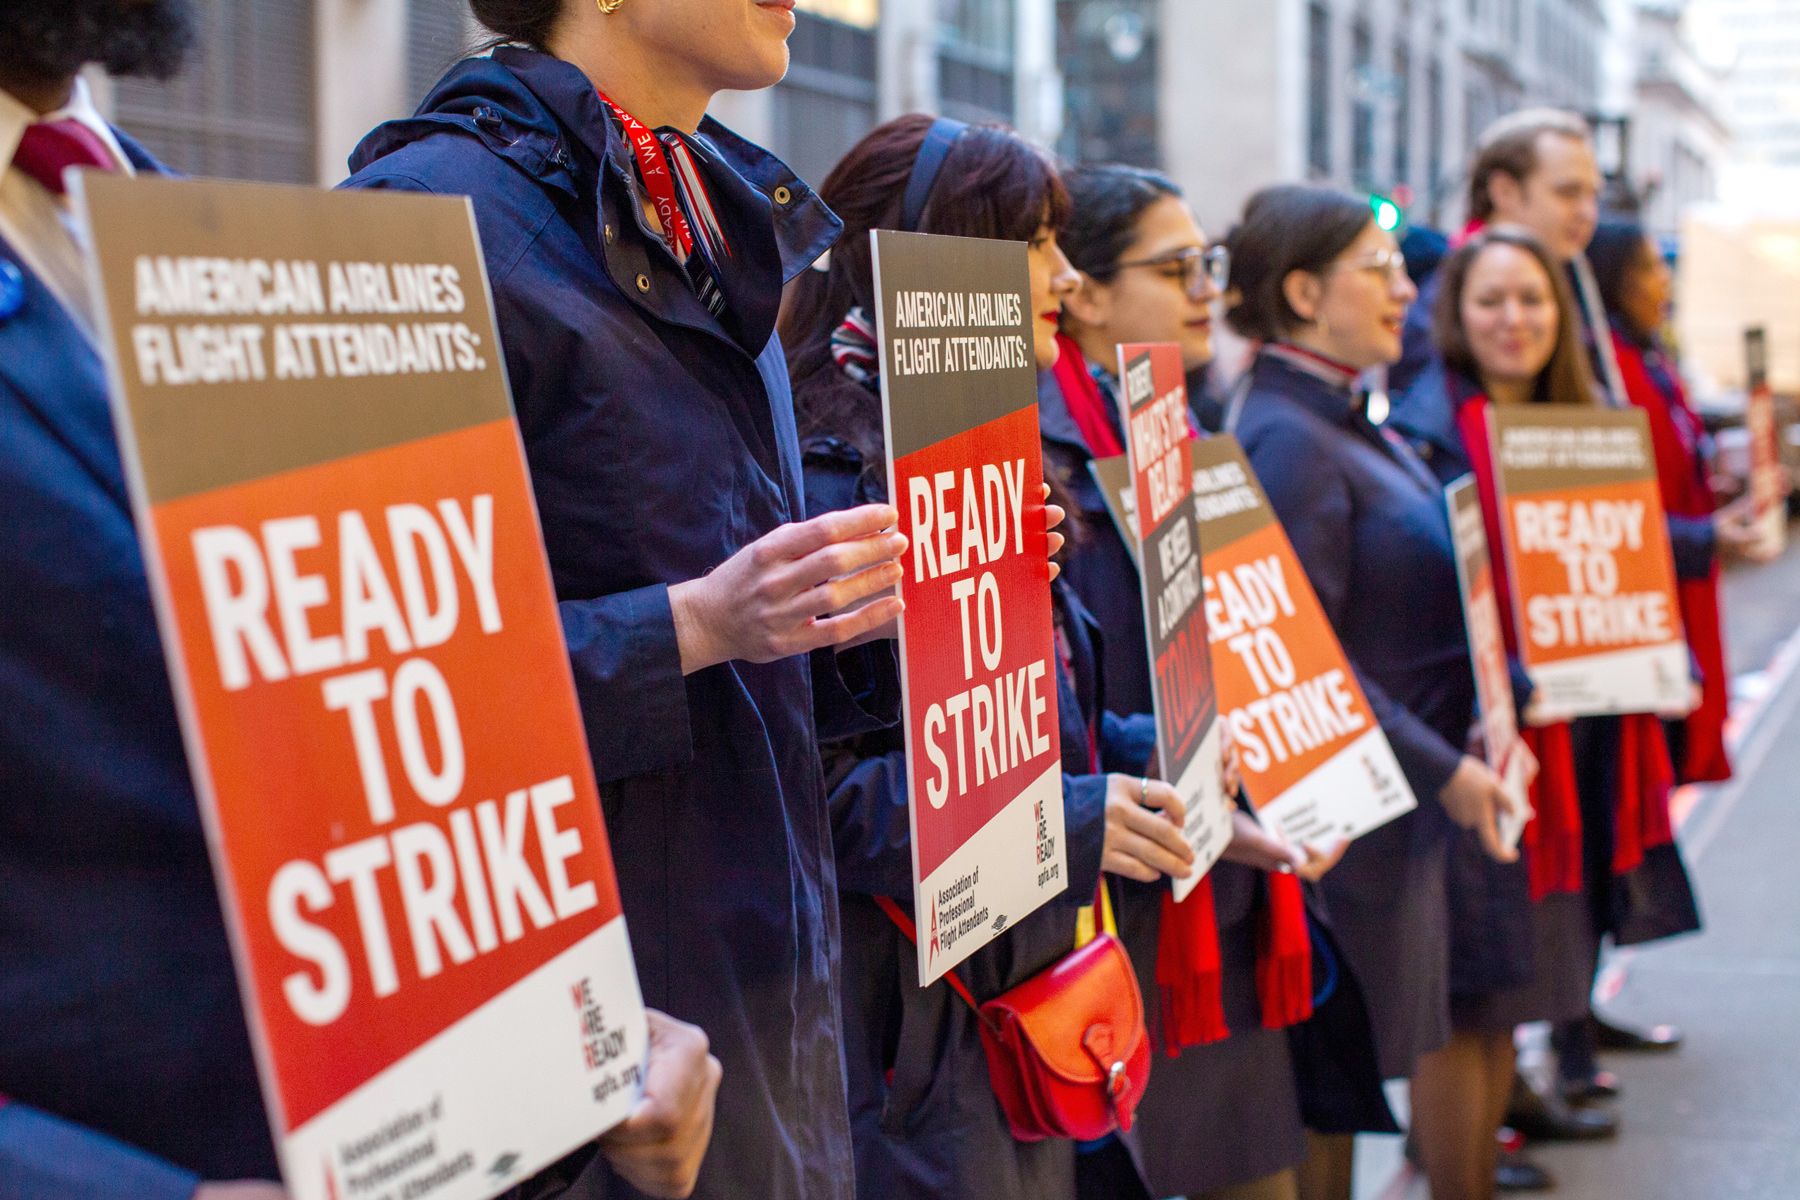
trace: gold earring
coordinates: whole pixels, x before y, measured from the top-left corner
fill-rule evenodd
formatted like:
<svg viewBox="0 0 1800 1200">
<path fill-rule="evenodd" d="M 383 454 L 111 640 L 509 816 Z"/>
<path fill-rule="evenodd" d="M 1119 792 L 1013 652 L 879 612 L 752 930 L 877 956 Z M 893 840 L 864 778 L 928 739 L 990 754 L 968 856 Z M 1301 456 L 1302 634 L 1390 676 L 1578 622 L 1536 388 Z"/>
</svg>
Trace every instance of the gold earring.
<svg viewBox="0 0 1800 1200">
<path fill-rule="evenodd" d="M 609 15 L 617 11 L 623 4 L 625 0 L 596 0 L 597 7 L 602 15 Z"/>
</svg>

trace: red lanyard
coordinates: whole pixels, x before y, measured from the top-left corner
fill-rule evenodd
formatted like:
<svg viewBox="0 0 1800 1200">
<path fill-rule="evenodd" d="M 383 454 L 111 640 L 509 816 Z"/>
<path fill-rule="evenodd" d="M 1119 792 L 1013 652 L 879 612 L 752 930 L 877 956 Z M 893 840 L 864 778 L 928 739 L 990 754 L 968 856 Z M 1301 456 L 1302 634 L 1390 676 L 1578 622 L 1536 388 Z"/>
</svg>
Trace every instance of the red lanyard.
<svg viewBox="0 0 1800 1200">
<path fill-rule="evenodd" d="M 598 93 L 624 128 L 626 139 L 634 154 L 640 175 L 649 191 L 659 219 L 664 243 L 679 263 L 686 264 L 695 244 L 693 231 L 677 197 L 676 187 L 663 146 L 657 134 L 605 95 Z"/>
</svg>

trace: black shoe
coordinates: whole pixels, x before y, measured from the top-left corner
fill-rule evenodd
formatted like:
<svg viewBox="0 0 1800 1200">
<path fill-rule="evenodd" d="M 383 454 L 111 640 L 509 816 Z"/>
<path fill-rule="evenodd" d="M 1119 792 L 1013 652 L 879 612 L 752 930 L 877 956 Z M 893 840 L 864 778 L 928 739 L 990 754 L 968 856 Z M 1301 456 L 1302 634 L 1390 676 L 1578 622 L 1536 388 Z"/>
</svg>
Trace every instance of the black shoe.
<svg viewBox="0 0 1800 1200">
<path fill-rule="evenodd" d="M 1609 1101 L 1617 1098 L 1621 1093 L 1622 1088 L 1619 1078 L 1610 1071 L 1598 1070 L 1585 1079 L 1564 1079 L 1559 1082 L 1559 1090 L 1564 1099 L 1572 1104 L 1579 1105 L 1600 1101 Z"/>
<path fill-rule="evenodd" d="M 1683 1034 L 1679 1027 L 1669 1024 L 1659 1024 L 1643 1027 L 1618 1022 L 1596 1015 L 1593 1020 L 1596 1042 L 1601 1049 L 1617 1051 L 1664 1052 L 1675 1050 L 1681 1045 Z"/>
<path fill-rule="evenodd" d="M 1496 1168 L 1495 1186 L 1497 1191 L 1511 1193 L 1551 1191 L 1555 1188 L 1554 1178 L 1541 1167 L 1519 1156 L 1503 1154 Z"/>
<path fill-rule="evenodd" d="M 1527 1137 L 1547 1141 L 1581 1141 L 1609 1139 L 1617 1135 L 1618 1117 L 1605 1110 L 1572 1107 L 1558 1094 L 1541 1095 L 1522 1080 L 1516 1079 L 1505 1120 L 1505 1124 Z"/>
</svg>

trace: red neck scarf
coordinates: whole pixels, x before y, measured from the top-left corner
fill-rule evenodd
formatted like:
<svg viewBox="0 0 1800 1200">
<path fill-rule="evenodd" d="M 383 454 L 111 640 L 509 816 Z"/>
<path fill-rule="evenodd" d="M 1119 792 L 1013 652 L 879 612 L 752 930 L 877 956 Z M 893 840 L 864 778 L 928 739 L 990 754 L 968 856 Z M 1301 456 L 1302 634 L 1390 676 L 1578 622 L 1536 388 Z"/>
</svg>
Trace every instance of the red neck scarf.
<svg viewBox="0 0 1800 1200">
<path fill-rule="evenodd" d="M 1568 722 L 1521 729 L 1521 735 L 1541 766 L 1529 796 L 1536 815 L 1527 826 L 1522 841 L 1533 900 L 1540 900 L 1551 893 L 1583 891 L 1582 827 Z M 1636 714 L 1620 716 L 1621 732 L 1615 776 L 1613 875 L 1623 875 L 1641 864 L 1646 850 L 1672 842 L 1668 802 L 1673 776 L 1661 723 L 1654 715 Z M 1478 395 L 1460 401 L 1456 420 L 1477 482 L 1494 570 L 1496 598 L 1508 652 L 1518 654 L 1510 571 L 1506 567 L 1496 480 L 1486 416 L 1490 402 Z"/>
<path fill-rule="evenodd" d="M 1105 459 L 1124 454 L 1125 448 L 1115 430 L 1108 400 L 1091 373 L 1086 359 L 1078 344 L 1066 334 L 1058 333 L 1057 338 L 1059 353 L 1053 372 L 1066 407 L 1080 432 L 1092 458 Z"/>
<path fill-rule="evenodd" d="M 1176 904 L 1170 891 L 1163 891 L 1155 976 L 1159 991 L 1163 1048 L 1172 1058 L 1186 1046 L 1210 1044 L 1230 1035 L 1222 1004 L 1222 967 L 1211 878 L 1203 879 L 1183 903 Z M 1275 1029 L 1305 1018 L 1311 1013 L 1311 946 L 1298 879 L 1274 874 L 1270 879 L 1270 898 L 1259 929 L 1257 979 L 1264 1024 Z M 1059 355 L 1053 373 L 1066 406 L 1093 458 L 1108 458 L 1126 453 L 1110 417 L 1111 406 L 1076 342 L 1065 334 L 1058 334 Z"/>
</svg>

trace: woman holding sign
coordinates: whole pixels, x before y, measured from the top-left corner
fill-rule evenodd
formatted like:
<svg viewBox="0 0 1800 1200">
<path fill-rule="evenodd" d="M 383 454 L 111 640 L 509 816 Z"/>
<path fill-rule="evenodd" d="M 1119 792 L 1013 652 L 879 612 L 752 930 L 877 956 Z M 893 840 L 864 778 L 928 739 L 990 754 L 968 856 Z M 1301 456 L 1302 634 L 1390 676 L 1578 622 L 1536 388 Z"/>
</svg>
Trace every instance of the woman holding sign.
<svg viewBox="0 0 1800 1200">
<path fill-rule="evenodd" d="M 1116 374 L 1121 343 L 1175 343 L 1189 372 L 1210 362 L 1212 314 L 1229 257 L 1209 242 L 1176 185 L 1161 174 L 1131 166 L 1082 166 L 1064 173 L 1074 207 L 1062 241 L 1083 279 L 1065 304 L 1060 356 L 1039 390 L 1045 450 L 1079 509 L 1084 534 L 1073 547 L 1067 567 L 1070 584 L 1107 630 L 1105 700 L 1118 713 L 1148 712 L 1152 702 L 1138 569 L 1088 463 L 1125 452 Z M 1205 1198 L 1228 1188 L 1234 1198 L 1292 1196 L 1293 1170 L 1304 1156 L 1304 1134 L 1289 1044 L 1278 1020 L 1265 1022 L 1258 967 L 1262 928 L 1269 919 L 1268 886 L 1296 886 L 1294 879 L 1262 881 L 1268 858 L 1243 861 L 1251 841 L 1259 839 L 1265 852 L 1315 877 L 1328 862 L 1308 863 L 1302 854 L 1261 834 L 1247 815 L 1239 814 L 1245 843 L 1180 905 L 1166 902 L 1167 885 L 1126 888 L 1120 922 L 1144 980 L 1160 980 L 1180 954 L 1175 948 L 1158 955 L 1163 939 L 1206 939 L 1220 969 L 1204 990 L 1217 995 L 1211 1039 L 1187 1045 L 1179 1031 L 1196 1023 L 1166 1009 L 1181 1004 L 1195 989 L 1150 988 L 1152 1020 L 1175 1031 L 1140 1110 L 1139 1157 L 1152 1194 Z M 1304 945 L 1304 912 L 1292 909 Z"/>
<path fill-rule="evenodd" d="M 815 729 L 852 734 L 897 716 L 891 650 L 837 651 L 892 625 L 899 602 L 878 597 L 900 577 L 894 509 L 878 504 L 804 520 L 799 452 L 784 356 L 774 330 L 782 286 L 830 245 L 840 226 L 805 184 L 764 151 L 704 117 L 717 90 L 767 88 L 785 73 L 792 6 L 775 0 L 471 0 L 472 14 L 509 44 L 450 68 L 415 117 L 377 128 L 354 153 L 352 185 L 470 195 L 481 234 L 517 415 L 530 467 L 646 1002 L 703 1027 L 724 1067 L 714 1146 L 700 1174 L 697 1196 L 847 1200 L 854 1188 L 836 993 L 836 894 Z"/>
<path fill-rule="evenodd" d="M 1524 740 L 1540 763 L 1530 796 L 1535 818 L 1525 829 L 1523 871 L 1485 865 L 1465 844 L 1452 850 L 1452 1011 L 1462 1052 L 1461 1068 L 1422 1078 L 1440 1110 L 1486 1113 L 1479 1126 L 1470 1121 L 1438 1148 L 1449 1168 L 1474 1181 L 1491 1149 L 1513 1076 L 1512 1027 L 1526 1021 L 1578 1022 L 1586 1016 L 1599 938 L 1616 919 L 1673 932 L 1693 924 L 1691 893 L 1670 841 L 1667 804 L 1671 772 L 1655 717 L 1637 716 L 1559 720 L 1526 702 Z M 1423 374 L 1394 420 L 1429 450 L 1433 469 L 1446 481 L 1472 472 L 1480 490 L 1504 635 L 1511 655 L 1517 656 L 1514 581 L 1507 570 L 1487 416 L 1494 405 L 1592 405 L 1596 394 L 1563 276 L 1531 234 L 1497 226 L 1475 236 L 1445 262 L 1434 327 L 1440 362 Z M 1614 881 L 1616 867 L 1664 872 L 1670 896 L 1645 910 L 1642 888 Z M 1515 670 L 1515 693 L 1528 698 L 1529 683 Z M 1620 790 L 1626 780 L 1637 781 L 1630 797 Z"/>
<path fill-rule="evenodd" d="M 910 904 L 913 892 L 903 737 L 897 729 L 826 744 L 825 759 L 842 900 L 844 1020 L 859 1191 L 884 1198 L 963 1196 L 1074 1200 L 1076 1173 L 1072 1141 L 1016 1141 L 995 1099 L 973 1009 L 948 985 L 919 988 L 915 946 L 885 907 Z M 809 505 L 817 513 L 882 499 L 884 451 L 869 230 L 883 228 L 1027 242 L 1039 366 L 1055 360 L 1055 319 L 1075 279 L 1056 241 L 1069 204 L 1053 164 L 1011 130 L 911 116 L 888 122 L 850 149 L 819 192 L 846 223 L 826 267 L 801 277 L 789 295 L 783 326 L 796 387 Z M 1078 907 L 1093 900 L 1102 869 L 1144 880 L 1182 872 L 1192 855 L 1180 832 L 1182 809 L 1172 787 L 1139 779 L 1152 737 L 1148 721 L 1126 722 L 1099 712 L 1098 632 L 1065 585 L 1056 584 L 1057 704 L 1063 754 L 1068 886 L 1064 896 L 1024 918 L 955 969 L 974 997 L 983 1001 L 1036 975 L 1068 953 L 1077 938 Z M 903 201 L 907 193 L 927 198 L 909 215 Z"/>
<path fill-rule="evenodd" d="M 1674 287 L 1671 274 L 1652 238 L 1635 222 L 1605 221 L 1599 225 L 1587 251 L 1611 325 L 1611 335 L 1628 399 L 1648 414 L 1678 576 L 1682 624 L 1700 670 L 1701 702 L 1685 719 L 1668 725 L 1680 782 L 1717 782 L 1732 775 L 1723 735 L 1728 703 L 1728 681 L 1719 604 L 1720 562 L 1756 557 L 1760 539 L 1750 495 L 1718 511 L 1708 477 L 1709 435 L 1688 400 L 1678 367 L 1660 338 Z"/>
<path fill-rule="evenodd" d="M 1371 424 L 1357 380 L 1364 371 L 1399 359 L 1404 315 L 1416 294 L 1393 236 L 1378 226 L 1366 202 L 1326 189 L 1284 185 L 1254 195 L 1231 238 L 1233 305 L 1226 316 L 1238 332 L 1262 343 L 1234 426 L 1416 797 L 1433 799 L 1356 840 L 1322 886 L 1333 926 L 1369 1004 L 1378 1067 L 1386 1078 L 1407 1078 L 1450 1039 L 1448 915 L 1443 857 L 1449 822 L 1478 832 L 1485 850 L 1498 860 L 1513 857 L 1498 836 L 1498 816 L 1513 807 L 1497 775 L 1464 750 L 1475 701 L 1451 533 L 1437 482 L 1404 444 Z M 1305 1196 L 1348 1195 L 1350 1139 L 1318 1137 L 1303 1176 Z"/>
</svg>

